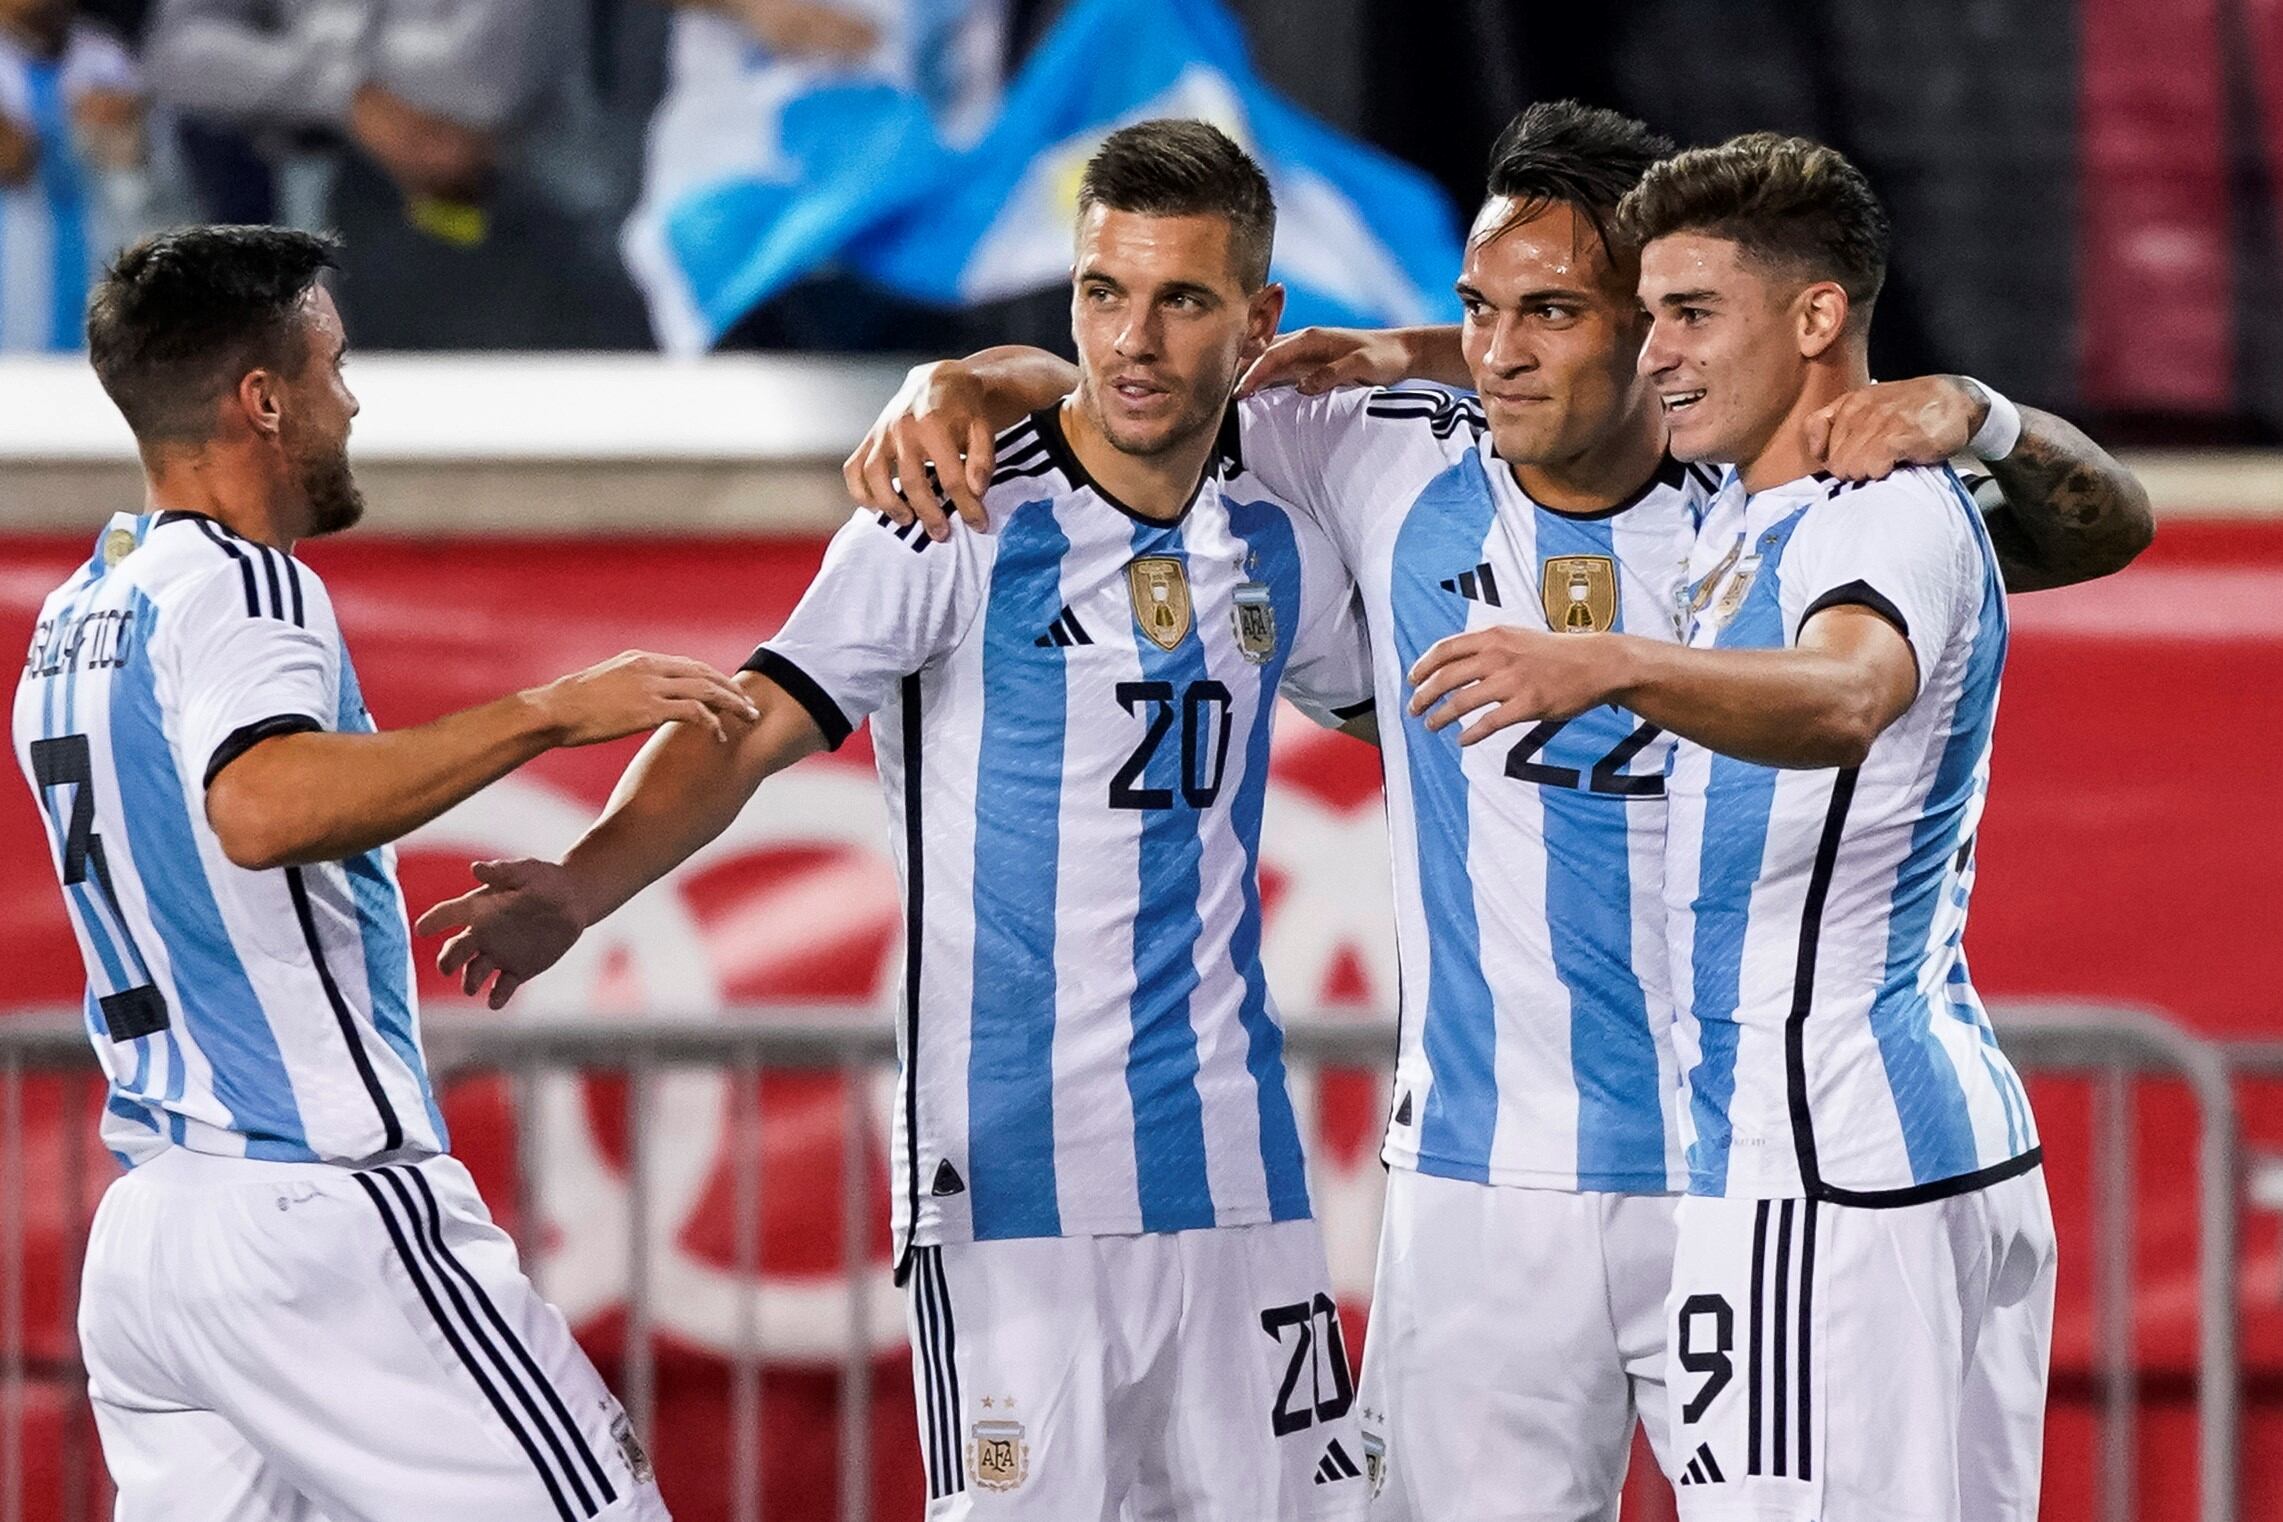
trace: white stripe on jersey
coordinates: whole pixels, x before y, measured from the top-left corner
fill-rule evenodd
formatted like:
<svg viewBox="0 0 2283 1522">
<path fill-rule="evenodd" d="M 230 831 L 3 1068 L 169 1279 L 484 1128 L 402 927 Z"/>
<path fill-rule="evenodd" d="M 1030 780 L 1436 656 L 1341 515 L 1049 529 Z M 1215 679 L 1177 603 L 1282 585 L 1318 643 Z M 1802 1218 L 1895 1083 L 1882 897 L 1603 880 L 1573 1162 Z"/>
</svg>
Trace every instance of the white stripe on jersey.
<svg viewBox="0 0 2283 1522">
<path fill-rule="evenodd" d="M 2006 640 L 2004 593 L 1979 514 L 1951 471 L 1913 469 L 1859 488 L 1810 477 L 1747 498 L 1733 476 L 1711 510 L 1693 560 L 1696 646 L 1783 649 L 1818 608 L 1842 603 L 1866 605 L 1897 623 L 1911 644 L 1921 682 L 1917 698 L 1856 769 L 1805 771 L 1752 766 L 1684 742 L 1676 755 L 1666 886 L 1681 1014 L 1678 1045 L 1689 1085 L 1690 1189 L 1710 1195 L 1813 1196 L 1848 1203 L 1886 1203 L 1954 1192 L 2035 1165 L 2038 1139 L 2022 1085 L 2003 1055 L 1966 970 L 1962 940 Z"/>
<path fill-rule="evenodd" d="M 898 1230 L 906 1247 L 970 1239 L 1160 1231 L 1306 1217 L 1309 1205 L 1278 1020 L 1261 975 L 1257 848 L 1272 708 L 1279 687 L 1322 711 L 1369 696 L 1352 596 L 1319 534 L 1240 475 L 1209 478 L 1182 519 L 1165 524 L 1130 513 L 1086 477 L 1049 410 L 1001 438 L 990 535 L 958 534 L 939 544 L 862 514 L 837 534 L 816 582 L 751 664 L 801 699 L 833 740 L 869 715 L 907 894 L 907 1005 L 897 1129 Z"/>
<path fill-rule="evenodd" d="M 112 1089 L 103 1128 L 107 1144 L 130 1166 L 176 1144 L 211 1153 L 303 1161 L 354 1161 L 390 1150 L 441 1151 L 446 1144 L 419 1046 L 409 932 L 389 850 L 338 863 L 256 872 L 230 863 L 205 819 L 204 790 L 216 764 L 257 738 L 294 729 L 371 729 L 322 583 L 295 560 L 191 514 L 115 516 L 90 561 L 45 602 L 14 706 L 15 747 L 42 814 L 89 979 L 87 1027 Z"/>
<path fill-rule="evenodd" d="M 1248 464 L 1322 523 L 1360 586 L 1370 634 L 1393 851 L 1403 986 L 1401 1051 L 1385 1161 L 1451 1178 L 1544 1188 L 1663 1192 L 1683 1183 L 1662 896 L 1667 738 L 1613 707 L 1461 750 L 1454 728 L 1435 735 L 1407 713 L 1410 667 L 1440 637 L 1502 625 L 1547 630 L 1549 584 L 1562 615 L 1599 606 L 1592 577 L 1614 577 L 1614 605 L 1595 616 L 1626 632 L 1671 641 L 1704 481 L 1671 464 L 1628 505 L 1594 517 L 1556 513 L 1528 500 L 1494 450 L 1470 398 L 1409 386 L 1313 397 L 1272 390 L 1241 409 Z M 1571 569 L 1588 575 L 1588 596 L 1573 599 Z"/>
</svg>

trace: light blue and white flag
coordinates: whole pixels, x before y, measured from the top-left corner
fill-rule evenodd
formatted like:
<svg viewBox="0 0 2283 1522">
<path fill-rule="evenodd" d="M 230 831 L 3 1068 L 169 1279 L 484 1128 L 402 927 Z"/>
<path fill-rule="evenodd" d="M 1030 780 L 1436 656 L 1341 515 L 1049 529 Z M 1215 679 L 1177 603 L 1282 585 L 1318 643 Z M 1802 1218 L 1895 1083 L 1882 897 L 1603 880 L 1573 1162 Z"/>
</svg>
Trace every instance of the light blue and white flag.
<svg viewBox="0 0 2283 1522">
<path fill-rule="evenodd" d="M 712 345 L 745 313 L 804 274 L 832 264 L 914 299 L 945 306 L 985 303 L 1047 289 L 1067 279 L 1080 171 L 1106 135 L 1120 126 L 1155 117 L 1197 117 L 1221 127 L 1265 165 L 1280 209 L 1273 275 L 1289 289 L 1286 323 L 1401 324 L 1457 320 L 1450 284 L 1461 259 L 1456 210 L 1424 175 L 1311 119 L 1271 91 L 1251 68 L 1237 24 L 1218 0 L 1077 0 L 1010 85 L 996 123 L 969 149 L 943 146 L 922 103 L 905 90 L 816 79 L 790 98 L 778 97 L 768 126 L 739 141 L 733 112 L 717 111 L 701 144 L 694 119 L 669 143 L 664 123 L 653 141 L 651 186 L 627 230 L 627 252 L 666 348 L 689 353 Z M 661 157 L 679 146 L 689 171 L 670 174 Z"/>
</svg>

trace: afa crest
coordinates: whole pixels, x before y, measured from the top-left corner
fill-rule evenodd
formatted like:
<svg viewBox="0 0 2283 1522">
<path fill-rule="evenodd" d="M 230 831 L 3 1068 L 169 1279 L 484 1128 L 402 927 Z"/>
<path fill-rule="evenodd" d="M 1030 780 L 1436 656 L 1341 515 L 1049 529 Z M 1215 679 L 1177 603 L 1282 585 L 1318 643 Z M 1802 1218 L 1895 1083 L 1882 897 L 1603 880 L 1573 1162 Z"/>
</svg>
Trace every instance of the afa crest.
<svg viewBox="0 0 2283 1522">
<path fill-rule="evenodd" d="M 968 1452 L 968 1471 L 972 1483 L 981 1488 L 993 1491 L 1010 1491 L 1020 1486 L 1028 1476 L 1029 1453 L 1024 1426 L 1013 1420 L 986 1420 L 973 1424 Z"/>
<path fill-rule="evenodd" d="M 1193 621 L 1192 600 L 1183 562 L 1170 557 L 1153 556 L 1134 559 L 1127 568 L 1131 604 L 1136 623 L 1141 632 L 1160 648 L 1169 651 L 1177 648 L 1190 632 Z"/>
<path fill-rule="evenodd" d="M 1275 656 L 1278 635 L 1276 613 L 1270 588 L 1258 582 L 1246 582 L 1237 588 L 1233 596 L 1232 618 L 1239 648 L 1246 660 L 1253 664 L 1264 664 Z"/>
<path fill-rule="evenodd" d="M 1556 633 L 1584 633 L 1607 632 L 1616 626 L 1619 594 L 1615 560 L 1605 556 L 1556 556 L 1547 558 L 1542 571 L 1541 594 L 1549 629 Z"/>
</svg>

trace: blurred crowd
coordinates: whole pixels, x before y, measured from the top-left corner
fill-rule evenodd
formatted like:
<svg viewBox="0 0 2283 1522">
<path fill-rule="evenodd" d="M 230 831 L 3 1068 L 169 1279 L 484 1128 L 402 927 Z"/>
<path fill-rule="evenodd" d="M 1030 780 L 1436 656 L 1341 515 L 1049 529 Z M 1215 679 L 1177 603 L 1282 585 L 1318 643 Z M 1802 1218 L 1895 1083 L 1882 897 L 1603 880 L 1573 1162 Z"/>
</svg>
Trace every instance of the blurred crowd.
<svg viewBox="0 0 2283 1522">
<path fill-rule="evenodd" d="M 729 76 L 739 92 L 793 96 L 819 76 L 875 79 L 926 98 L 948 137 L 985 117 L 1004 73 L 1006 0 L 0 0 L 0 351 L 75 349 L 87 280 L 111 251 L 147 231 L 188 221 L 274 222 L 339 231 L 347 242 L 342 294 L 360 345 L 382 348 L 640 348 L 651 344 L 650 324 L 620 253 L 621 228 L 642 187 L 646 125 L 677 91 L 698 111 Z"/>
</svg>

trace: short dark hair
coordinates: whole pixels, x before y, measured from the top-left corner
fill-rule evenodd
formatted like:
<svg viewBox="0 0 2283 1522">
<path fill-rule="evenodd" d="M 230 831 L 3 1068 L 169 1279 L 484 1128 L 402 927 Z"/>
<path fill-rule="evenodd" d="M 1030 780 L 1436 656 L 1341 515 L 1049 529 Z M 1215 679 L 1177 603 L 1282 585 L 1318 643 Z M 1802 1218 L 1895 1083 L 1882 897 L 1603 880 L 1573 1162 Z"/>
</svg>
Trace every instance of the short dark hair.
<svg viewBox="0 0 2283 1522">
<path fill-rule="evenodd" d="M 289 376 L 298 373 L 305 354 L 294 338 L 300 306 L 325 270 L 336 267 L 337 241 L 327 236 L 264 226 L 203 226 L 152 236 L 119 254 L 92 293 L 87 323 L 89 358 L 105 390 L 123 414 L 139 441 L 150 443 L 200 441 L 208 436 L 216 398 L 254 368 L 274 368 Z"/>
<path fill-rule="evenodd" d="M 1568 204 L 1590 221 L 1612 258 L 1634 251 L 1618 239 L 1615 210 L 1653 164 L 1675 152 L 1674 142 L 1641 122 L 1611 110 L 1563 100 L 1535 103 L 1514 118 L 1500 134 L 1491 151 L 1486 194 L 1521 202 L 1515 222 L 1530 220 L 1556 204 Z"/>
<path fill-rule="evenodd" d="M 1885 278 L 1890 236 L 1889 219 L 1864 174 L 1835 149 L 1805 139 L 1764 132 L 1742 135 L 1718 146 L 1685 151 L 1653 167 L 1620 209 L 1620 220 L 1639 243 L 1682 232 L 1698 232 L 1737 244 L 1745 256 L 1789 272 L 1839 284 L 1850 299 L 1850 326 L 1865 327 Z"/>
<path fill-rule="evenodd" d="M 1155 119 L 1127 126 L 1110 134 L 1086 164 L 1077 195 L 1080 216 L 1096 206 L 1124 212 L 1159 216 L 1220 215 L 1231 222 L 1231 253 L 1246 291 L 1259 290 L 1268 281 L 1277 213 L 1268 179 L 1258 163 L 1224 132 L 1205 122 L 1186 119 Z"/>
</svg>

